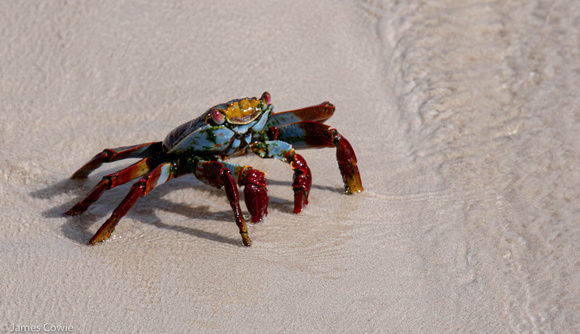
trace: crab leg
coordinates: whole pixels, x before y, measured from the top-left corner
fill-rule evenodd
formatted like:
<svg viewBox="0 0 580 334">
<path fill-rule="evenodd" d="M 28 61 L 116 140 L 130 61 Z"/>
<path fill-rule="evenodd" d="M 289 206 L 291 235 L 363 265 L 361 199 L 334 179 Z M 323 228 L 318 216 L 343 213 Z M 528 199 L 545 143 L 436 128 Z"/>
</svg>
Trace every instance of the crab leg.
<svg viewBox="0 0 580 334">
<path fill-rule="evenodd" d="M 98 168 L 104 163 L 115 161 L 128 158 L 144 158 L 161 151 L 161 142 L 152 142 L 131 146 L 107 149 L 96 155 L 88 162 L 76 171 L 71 177 L 73 179 L 78 179 L 85 178 L 93 171 Z"/>
<path fill-rule="evenodd" d="M 229 162 L 220 161 L 228 168 L 237 181 L 239 186 L 244 186 L 244 195 L 246 206 L 252 217 L 252 222 L 255 223 L 260 222 L 267 213 L 268 202 L 269 200 L 267 193 L 267 186 L 264 172 L 254 169 L 250 166 L 245 166 Z"/>
<path fill-rule="evenodd" d="M 227 197 L 233 210 L 236 222 L 242 238 L 242 242 L 244 246 L 251 246 L 251 241 L 248 235 L 246 224 L 239 204 L 239 195 L 235 179 L 231 172 L 223 163 L 216 161 L 201 161 L 195 166 L 194 173 L 197 178 L 207 184 L 219 189 L 224 185 Z"/>
<path fill-rule="evenodd" d="M 285 125 L 302 121 L 311 121 L 324 122 L 332 116 L 335 110 L 335 106 L 327 101 L 320 104 L 300 109 L 271 114 L 266 127 L 268 128 L 274 126 L 280 127 Z"/>
<path fill-rule="evenodd" d="M 260 142 L 253 144 L 250 148 L 252 151 L 263 158 L 272 158 L 281 160 L 289 163 L 294 172 L 292 188 L 294 192 L 294 213 L 301 213 L 303 206 L 308 205 L 308 196 L 310 192 L 312 180 L 311 172 L 305 160 L 299 154 L 294 151 L 293 146 L 286 142 L 275 140 Z"/>
<path fill-rule="evenodd" d="M 295 205 L 294 212 L 296 215 L 302 211 L 302 207 L 308 205 L 308 197 L 310 192 L 312 181 L 311 171 L 303 157 L 292 150 L 285 155 L 287 161 L 291 166 L 294 171 L 294 174 L 292 188 L 294 192 L 294 201 Z"/>
<path fill-rule="evenodd" d="M 118 172 L 104 176 L 101 180 L 86 197 L 75 205 L 68 211 L 64 214 L 70 216 L 79 215 L 86 211 L 91 204 L 98 200 L 105 191 L 133 180 L 146 174 L 151 170 L 152 166 L 151 158 L 146 158 Z"/>
<path fill-rule="evenodd" d="M 272 139 L 277 139 L 291 143 L 294 148 L 313 148 L 336 147 L 337 151 L 337 160 L 342 176 L 345 188 L 345 192 L 351 194 L 357 192 L 363 192 L 363 188 L 357 164 L 356 156 L 352 147 L 346 138 L 339 134 L 337 130 L 318 122 L 305 121 L 286 125 L 278 128 L 270 128 L 268 132 Z"/>
<path fill-rule="evenodd" d="M 164 183 L 177 176 L 176 168 L 172 162 L 167 162 L 158 166 L 149 173 L 134 184 L 127 195 L 119 205 L 113 212 L 109 219 L 102 225 L 90 241 L 90 245 L 103 241 L 109 238 L 121 218 L 124 217 L 139 198 L 144 196 L 156 187 Z"/>
</svg>

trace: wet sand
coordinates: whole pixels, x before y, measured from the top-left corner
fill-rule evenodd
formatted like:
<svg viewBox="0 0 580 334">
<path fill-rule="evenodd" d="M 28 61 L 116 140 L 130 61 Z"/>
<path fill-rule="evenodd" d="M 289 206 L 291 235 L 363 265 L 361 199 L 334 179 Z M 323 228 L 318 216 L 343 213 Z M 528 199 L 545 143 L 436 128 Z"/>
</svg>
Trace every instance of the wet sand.
<svg viewBox="0 0 580 334">
<path fill-rule="evenodd" d="M 580 329 L 580 229 L 579 225 L 580 167 L 580 2 L 571 1 L 451 2 L 398 3 L 386 1 L 353 1 L 348 3 L 299 1 L 277 3 L 220 1 L 210 3 L 117 1 L 63 3 L 7 1 L 0 5 L 1 60 L 0 77 L 0 270 L 4 288 L 0 290 L 0 330 L 7 331 L 60 328 L 70 332 L 415 332 L 542 332 L 573 333 Z M 67 218 L 62 214 L 86 195 L 101 178 L 134 160 L 105 165 L 83 181 L 69 180 L 71 174 L 102 149 L 161 140 L 176 126 L 196 117 L 211 106 L 238 97 L 257 96 L 268 90 L 277 112 L 330 101 L 338 108 L 328 124 L 340 131 L 356 149 L 365 192 L 345 196 L 333 149 L 300 151 L 312 169 L 313 183 L 309 205 L 300 215 L 293 215 L 292 170 L 282 162 L 251 157 L 235 158 L 267 173 L 270 204 L 265 222 L 249 226 L 253 247 L 243 248 L 224 190 L 212 189 L 189 175 L 172 181 L 141 198 L 119 225 L 111 239 L 92 248 L 85 245 L 129 190 L 130 184 L 110 190 L 82 216 Z"/>
</svg>

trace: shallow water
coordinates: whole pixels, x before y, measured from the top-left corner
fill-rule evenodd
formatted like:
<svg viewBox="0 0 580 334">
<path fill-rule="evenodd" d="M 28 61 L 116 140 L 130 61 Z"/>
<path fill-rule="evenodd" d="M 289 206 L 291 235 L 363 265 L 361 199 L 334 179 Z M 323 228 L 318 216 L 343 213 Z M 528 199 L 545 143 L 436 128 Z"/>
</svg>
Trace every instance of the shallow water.
<svg viewBox="0 0 580 334">
<path fill-rule="evenodd" d="M 416 166 L 434 173 L 433 177 L 441 187 L 431 197 L 451 192 L 457 203 L 456 221 L 446 220 L 424 234 L 440 233 L 448 238 L 455 235 L 460 249 L 455 251 L 464 258 L 459 265 L 451 260 L 436 270 L 434 281 L 444 280 L 450 272 L 461 270 L 469 281 L 455 286 L 460 289 L 458 314 L 469 308 L 491 307 L 469 321 L 506 321 L 515 332 L 558 332 L 580 327 L 578 308 L 580 286 L 578 253 L 580 236 L 578 201 L 580 149 L 579 102 L 580 29 L 579 4 L 567 1 L 464 2 L 459 3 L 438 1 L 412 5 L 392 5 L 368 1 L 364 7 L 376 20 L 376 29 L 385 49 L 386 71 L 391 76 L 401 138 L 405 142 L 409 160 Z M 425 255 L 430 258 L 439 258 L 429 247 Z M 501 308 L 503 315 L 498 317 L 493 308 Z M 482 287 L 470 288 L 468 283 L 480 283 Z M 463 306 L 462 294 L 471 295 Z"/>
</svg>

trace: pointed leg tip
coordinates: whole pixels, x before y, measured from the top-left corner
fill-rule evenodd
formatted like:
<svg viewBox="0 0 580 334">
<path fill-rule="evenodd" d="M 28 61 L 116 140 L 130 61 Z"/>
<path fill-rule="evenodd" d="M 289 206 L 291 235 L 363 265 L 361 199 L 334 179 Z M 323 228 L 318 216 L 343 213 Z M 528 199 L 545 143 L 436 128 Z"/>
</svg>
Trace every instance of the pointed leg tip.
<svg viewBox="0 0 580 334">
<path fill-rule="evenodd" d="M 89 242 L 89 245 L 94 245 L 94 244 L 102 242 L 110 238 L 110 237 L 114 231 L 117 222 L 108 220 L 101 227 L 95 234 Z"/>
<path fill-rule="evenodd" d="M 94 245 L 100 241 L 97 241 L 96 239 L 96 235 L 92 237 L 90 241 L 89 241 L 87 245 Z"/>
<path fill-rule="evenodd" d="M 98 243 L 100 243 L 106 240 L 110 237 L 110 235 L 106 236 L 101 235 L 98 233 L 89 241 L 88 245 L 94 245 Z"/>
<path fill-rule="evenodd" d="M 364 187 L 363 189 L 362 185 L 358 185 L 360 186 L 350 187 L 346 187 L 345 189 L 345 193 L 348 194 L 352 194 L 359 193 L 364 191 Z"/>
<path fill-rule="evenodd" d="M 250 247 L 252 243 L 251 240 L 248 235 L 247 232 L 243 232 L 241 233 L 242 239 L 242 245 L 245 247 Z"/>
<path fill-rule="evenodd" d="M 350 194 L 359 193 L 364 191 L 364 188 L 361 179 L 358 171 L 355 173 L 350 177 L 343 177 L 344 184 L 345 188 L 345 193 Z"/>
<path fill-rule="evenodd" d="M 77 216 L 83 214 L 88 208 L 88 207 L 85 202 L 84 204 L 82 201 L 75 205 L 70 209 L 66 212 L 65 211 L 64 215 L 69 216 Z"/>
<path fill-rule="evenodd" d="M 82 214 L 85 210 L 81 210 L 75 209 L 74 207 L 72 208 L 63 214 L 65 216 L 77 216 Z"/>
<path fill-rule="evenodd" d="M 81 171 L 78 171 L 71 175 L 70 179 L 76 180 L 85 179 L 87 178 L 88 174 L 85 173 Z"/>
</svg>

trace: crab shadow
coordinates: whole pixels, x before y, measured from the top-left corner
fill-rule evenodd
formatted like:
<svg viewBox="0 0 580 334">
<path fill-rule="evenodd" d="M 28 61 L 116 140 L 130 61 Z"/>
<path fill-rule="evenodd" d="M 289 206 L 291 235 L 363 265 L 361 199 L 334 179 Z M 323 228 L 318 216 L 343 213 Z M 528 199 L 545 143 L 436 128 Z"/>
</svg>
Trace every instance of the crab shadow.
<svg viewBox="0 0 580 334">
<path fill-rule="evenodd" d="M 226 197 L 224 189 L 216 189 L 208 186 L 191 176 L 184 176 L 156 189 L 135 203 L 132 209 L 125 216 L 156 227 L 188 234 L 195 237 L 238 246 L 241 240 L 230 238 L 214 233 L 193 227 L 171 224 L 165 222 L 157 216 L 156 211 L 160 210 L 185 217 L 194 220 L 207 220 L 227 224 L 227 229 L 235 225 L 234 217 Z M 110 215 L 112 210 L 121 202 L 130 189 L 132 182 L 119 186 L 104 193 L 101 199 L 107 198 L 107 204 L 103 205 L 98 202 L 94 203 L 90 210 L 79 216 L 68 217 L 63 214 L 75 204 L 86 196 L 101 177 L 108 173 L 102 172 L 86 180 L 77 180 L 65 179 L 47 187 L 30 193 L 33 198 L 50 199 L 64 193 L 74 193 L 76 198 L 43 212 L 43 216 L 47 218 L 59 218 L 66 217 L 67 221 L 61 228 L 63 235 L 76 242 L 86 244 L 93 234 L 91 225 L 102 223 Z M 224 210 L 218 211 L 211 211 L 208 205 L 195 205 L 195 203 L 178 203 L 164 198 L 167 194 L 181 190 L 189 190 L 197 193 L 199 198 L 208 197 L 223 198 Z M 274 197 L 269 193 L 270 200 L 268 207 L 269 214 L 276 212 L 293 213 L 293 203 L 281 198 Z M 278 185 L 291 187 L 291 181 L 268 180 L 268 185 Z M 313 187 L 336 192 L 337 188 L 313 185 Z M 244 211 L 246 204 L 241 204 Z"/>
</svg>

